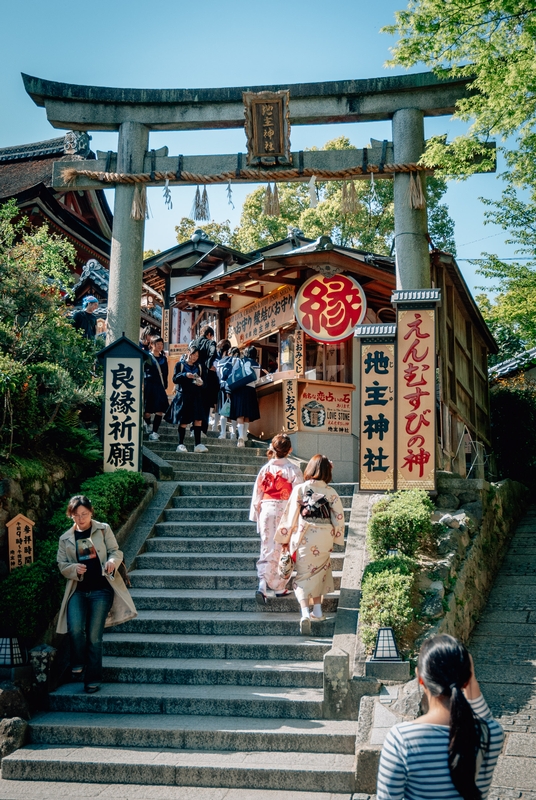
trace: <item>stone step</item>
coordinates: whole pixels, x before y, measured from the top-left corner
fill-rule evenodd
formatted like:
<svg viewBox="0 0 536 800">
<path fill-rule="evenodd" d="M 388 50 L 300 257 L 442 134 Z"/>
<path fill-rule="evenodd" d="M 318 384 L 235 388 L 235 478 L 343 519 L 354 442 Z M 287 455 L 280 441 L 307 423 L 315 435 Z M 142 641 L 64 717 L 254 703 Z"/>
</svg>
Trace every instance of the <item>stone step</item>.
<svg viewBox="0 0 536 800">
<path fill-rule="evenodd" d="M 108 657 L 103 659 L 104 681 L 110 683 L 137 683 L 195 685 L 213 685 L 323 688 L 323 661 L 302 662 L 271 660 L 260 661 L 250 660 L 144 658 Z"/>
<path fill-rule="evenodd" d="M 183 520 L 172 522 L 168 521 L 155 524 L 155 538 L 173 536 L 192 536 L 195 538 L 200 538 L 205 535 L 209 538 L 223 538 L 227 538 L 225 534 L 232 534 L 231 538 L 242 535 L 253 538 L 255 536 L 258 541 L 258 536 L 255 522 L 245 521 L 220 521 L 215 526 L 209 525 L 202 521 L 192 521 Z"/>
<path fill-rule="evenodd" d="M 256 718 L 209 716 L 134 714 L 130 715 L 94 713 L 90 714 L 59 712 L 40 713 L 31 719 L 29 730 L 30 739 L 33 744 L 114 747 L 171 748 L 186 750 L 248 751 L 330 753 L 355 754 L 357 723 L 353 721 L 340 721 L 316 719 L 306 721 L 294 720 L 290 724 L 286 718 Z"/>
<path fill-rule="evenodd" d="M 237 612 L 163 611 L 145 610 L 139 612 L 138 617 L 122 624 L 121 633 L 166 634 L 216 636 L 296 636 L 299 632 L 299 618 L 289 613 Z M 324 621 L 314 623 L 313 635 L 325 637 L 333 635 L 335 616 L 328 616 Z"/>
<path fill-rule="evenodd" d="M 236 659 L 315 661 L 322 660 L 324 655 L 331 648 L 331 639 L 300 636 L 229 636 L 180 635 L 119 633 L 105 633 L 103 640 L 104 655 L 112 657 L 153 658 Z M 315 628 L 323 623 L 313 623 L 313 635 Z M 296 618 L 296 630 L 298 630 L 298 618 Z"/>
<path fill-rule="evenodd" d="M 205 590 L 201 592 L 194 590 L 168 589 L 140 589 L 132 588 L 131 593 L 138 611 L 145 610 L 205 611 L 222 612 L 256 612 L 259 608 L 255 599 L 254 590 Z M 284 598 L 268 598 L 267 602 L 263 609 L 263 613 L 280 612 L 291 612 L 295 613 L 299 611 L 299 605 L 292 592 Z M 338 606 L 339 592 L 334 593 L 324 596 L 323 607 L 325 613 L 334 613 Z"/>
<path fill-rule="evenodd" d="M 195 553 L 210 552 L 215 553 L 248 552 L 259 554 L 259 535 L 255 532 L 251 532 L 239 538 L 232 537 L 232 533 L 236 533 L 236 529 L 230 532 L 227 537 L 199 538 L 192 536 L 188 537 L 167 535 L 168 536 L 156 536 L 146 541 L 146 552 L 187 552 Z"/>
<path fill-rule="evenodd" d="M 323 754 L 322 759 L 313 753 L 280 753 L 276 759 L 271 751 L 218 753 L 204 750 L 165 750 L 138 748 L 105 748 L 64 745 L 44 745 L 34 744 L 3 759 L 3 777 L 12 780 L 57 781 L 65 780 L 67 765 L 70 780 L 74 782 L 184 786 L 190 786 L 268 789 L 325 792 L 352 792 L 354 785 L 354 756 L 350 754 Z"/>
<path fill-rule="evenodd" d="M 249 512 L 251 500 L 251 494 L 242 496 L 229 496 L 224 499 L 220 496 L 200 496 L 196 497 L 195 502 L 188 496 L 180 496 L 175 495 L 172 499 L 173 509 L 166 509 L 166 513 L 174 509 L 183 509 L 185 513 L 192 510 L 213 509 L 241 509 Z M 344 508 L 350 510 L 352 503 L 352 496 L 341 496 L 342 504 Z"/>
<path fill-rule="evenodd" d="M 176 458 L 170 458 L 166 459 L 175 471 L 193 473 L 216 474 L 224 476 L 231 475 L 253 476 L 255 478 L 259 470 L 258 466 L 251 464 L 229 463 L 228 461 L 216 462 L 210 453 L 201 454 L 197 454 L 195 459 L 182 458 L 180 454 L 176 454 Z"/>
<path fill-rule="evenodd" d="M 158 444 L 150 449 L 168 462 L 181 460 L 181 462 L 197 464 L 210 459 L 210 461 L 215 463 L 242 464 L 253 465 L 258 471 L 267 461 L 265 454 L 258 454 L 258 451 L 248 448 L 241 448 L 215 447 L 211 444 L 206 445 L 209 452 L 199 453 L 194 450 L 195 445 L 185 442 L 188 452 L 177 452 L 175 442 L 173 447 L 166 447 Z"/>
<path fill-rule="evenodd" d="M 291 719 L 317 718 L 322 716 L 323 690 L 316 688 L 294 688 L 290 687 L 195 685 L 184 686 L 169 684 L 136 684 L 134 693 L 130 684 L 112 683 L 103 683 L 97 695 L 88 695 L 84 692 L 82 683 L 70 683 L 62 686 L 49 695 L 50 711 L 74 711 L 91 713 L 156 714 L 264 717 L 285 717 Z"/>
<path fill-rule="evenodd" d="M 222 503 L 219 507 L 210 508 L 206 507 L 197 508 L 171 508 L 164 511 L 164 521 L 173 522 L 202 521 L 206 523 L 211 522 L 235 521 L 242 522 L 249 522 L 249 507 L 239 508 L 230 508 L 226 507 L 226 503 Z M 344 510 L 346 523 L 349 521 L 351 510 L 349 507 Z"/>
<path fill-rule="evenodd" d="M 201 569 L 218 571 L 231 569 L 238 571 L 255 569 L 258 558 L 258 553 L 215 553 L 207 552 L 203 554 L 192 553 L 152 552 L 138 555 L 136 559 L 136 569 L 181 570 L 197 570 Z M 331 560 L 333 570 L 341 570 L 344 557 L 341 553 L 332 553 Z"/>
<path fill-rule="evenodd" d="M 130 573 L 132 584 L 135 588 L 158 589 L 217 589 L 223 590 L 234 589 L 256 589 L 258 584 L 257 574 L 253 571 L 219 570 L 217 572 L 200 570 L 189 570 L 137 569 Z M 339 591 L 342 572 L 333 570 L 334 589 Z"/>
<path fill-rule="evenodd" d="M 228 483 L 218 481 L 214 482 L 206 481 L 180 481 L 177 490 L 176 496 L 188 497 L 207 496 L 220 498 L 220 503 L 222 496 L 226 497 L 247 496 L 250 503 L 254 484 L 254 481 L 235 481 Z"/>
<path fill-rule="evenodd" d="M 203 482 L 217 482 L 220 477 L 222 482 L 243 482 L 248 476 L 252 480 L 256 475 L 256 471 L 249 472 L 245 471 L 238 467 L 233 468 L 235 472 L 222 473 L 214 470 L 208 471 L 201 470 L 193 465 L 189 469 L 187 464 L 181 469 L 174 469 L 174 480 L 179 482 L 186 481 L 192 481 L 194 478 Z"/>
</svg>

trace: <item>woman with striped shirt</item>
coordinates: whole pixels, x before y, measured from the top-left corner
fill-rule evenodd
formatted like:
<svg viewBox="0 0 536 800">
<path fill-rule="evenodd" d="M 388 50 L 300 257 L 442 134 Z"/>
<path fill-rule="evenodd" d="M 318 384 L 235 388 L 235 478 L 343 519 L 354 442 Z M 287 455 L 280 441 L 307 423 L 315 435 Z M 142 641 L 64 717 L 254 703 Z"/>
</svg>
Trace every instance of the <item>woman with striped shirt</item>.
<svg viewBox="0 0 536 800">
<path fill-rule="evenodd" d="M 485 800 L 488 794 L 494 769 L 501 750 L 504 736 L 501 726 L 493 719 L 475 678 L 472 659 L 464 645 L 449 635 L 440 635 L 425 641 L 420 651 L 417 675 L 428 701 L 427 713 L 413 721 L 395 725 L 386 737 L 380 760 L 376 800 L 460 800 Z"/>
</svg>

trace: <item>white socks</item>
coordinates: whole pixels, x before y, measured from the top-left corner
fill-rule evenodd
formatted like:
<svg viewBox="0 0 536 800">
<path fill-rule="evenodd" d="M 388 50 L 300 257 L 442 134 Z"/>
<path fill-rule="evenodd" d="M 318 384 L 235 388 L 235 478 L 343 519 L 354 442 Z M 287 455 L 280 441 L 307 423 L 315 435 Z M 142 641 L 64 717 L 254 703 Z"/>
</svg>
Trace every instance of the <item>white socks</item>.
<svg viewBox="0 0 536 800">
<path fill-rule="evenodd" d="M 212 430 L 215 431 L 218 429 L 220 422 L 220 415 L 216 412 L 214 412 L 214 419 L 212 427 Z"/>
<path fill-rule="evenodd" d="M 220 430 L 221 434 L 225 436 L 226 432 L 227 420 L 227 418 L 223 416 L 220 416 L 219 419 Z"/>
<path fill-rule="evenodd" d="M 314 604 L 313 611 L 313 615 L 319 619 L 322 615 L 322 608 L 321 604 Z"/>
<path fill-rule="evenodd" d="M 235 437 L 236 437 L 237 431 L 237 424 L 236 420 L 231 420 L 231 435 Z"/>
<path fill-rule="evenodd" d="M 309 607 L 306 606 L 301 608 L 301 616 L 303 620 L 305 618 L 310 619 L 310 614 Z"/>
<path fill-rule="evenodd" d="M 245 441 L 246 437 L 246 425 L 242 423 L 237 425 L 239 438 Z"/>
</svg>

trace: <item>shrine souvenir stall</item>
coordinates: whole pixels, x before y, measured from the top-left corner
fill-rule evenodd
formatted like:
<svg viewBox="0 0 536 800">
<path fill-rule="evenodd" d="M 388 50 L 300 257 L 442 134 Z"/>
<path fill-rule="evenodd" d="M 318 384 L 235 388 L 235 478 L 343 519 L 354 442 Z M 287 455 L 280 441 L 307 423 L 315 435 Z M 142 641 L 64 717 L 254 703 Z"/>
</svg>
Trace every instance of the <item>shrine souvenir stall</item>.
<svg viewBox="0 0 536 800">
<path fill-rule="evenodd" d="M 174 293 L 170 299 L 170 318 L 206 320 L 212 315 L 217 337 L 226 337 L 242 351 L 249 345 L 256 346 L 262 370 L 256 385 L 261 417 L 249 426 L 250 433 L 266 441 L 282 430 L 290 434 L 296 454 L 305 460 L 320 451 L 333 461 L 338 481 L 356 480 L 358 466 L 359 400 L 359 344 L 354 338 L 354 327 L 361 322 L 394 321 L 394 310 L 389 300 L 396 283 L 393 259 L 333 245 L 328 236 L 312 242 L 295 230 L 287 239 L 251 254 L 243 264 L 221 262 L 210 274 Z M 170 353 L 173 349 L 175 334 L 171 334 Z M 144 281 L 151 281 L 145 272 Z"/>
</svg>

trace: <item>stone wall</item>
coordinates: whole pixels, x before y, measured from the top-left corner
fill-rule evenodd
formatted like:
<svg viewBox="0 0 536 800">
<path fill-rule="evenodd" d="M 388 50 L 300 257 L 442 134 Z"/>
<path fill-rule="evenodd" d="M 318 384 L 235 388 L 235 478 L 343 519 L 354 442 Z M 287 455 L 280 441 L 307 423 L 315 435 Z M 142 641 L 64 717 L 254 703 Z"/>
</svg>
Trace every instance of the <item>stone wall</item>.
<svg viewBox="0 0 536 800">
<path fill-rule="evenodd" d="M 439 473 L 437 482 L 438 492 L 436 503 L 438 508 L 432 519 L 442 526 L 437 547 L 439 558 L 431 565 L 431 574 L 420 574 L 418 587 L 426 591 L 421 611 L 436 621 L 425 637 L 439 633 L 448 633 L 464 641 L 468 640 L 472 630 L 481 613 L 518 521 L 524 513 L 528 500 L 528 491 L 525 486 L 509 479 L 491 484 L 483 480 L 467 480 L 450 473 Z"/>
<path fill-rule="evenodd" d="M 20 473 L 15 473 L 14 477 L 1 477 L 0 482 L 0 580 L 8 574 L 8 541 L 6 524 L 20 512 L 36 523 L 34 530 L 34 538 L 39 539 L 39 525 L 48 515 L 58 501 L 67 496 L 70 483 L 79 475 L 79 469 L 66 464 L 62 466 L 57 465 L 49 473 L 45 479 L 24 479 Z"/>
</svg>

